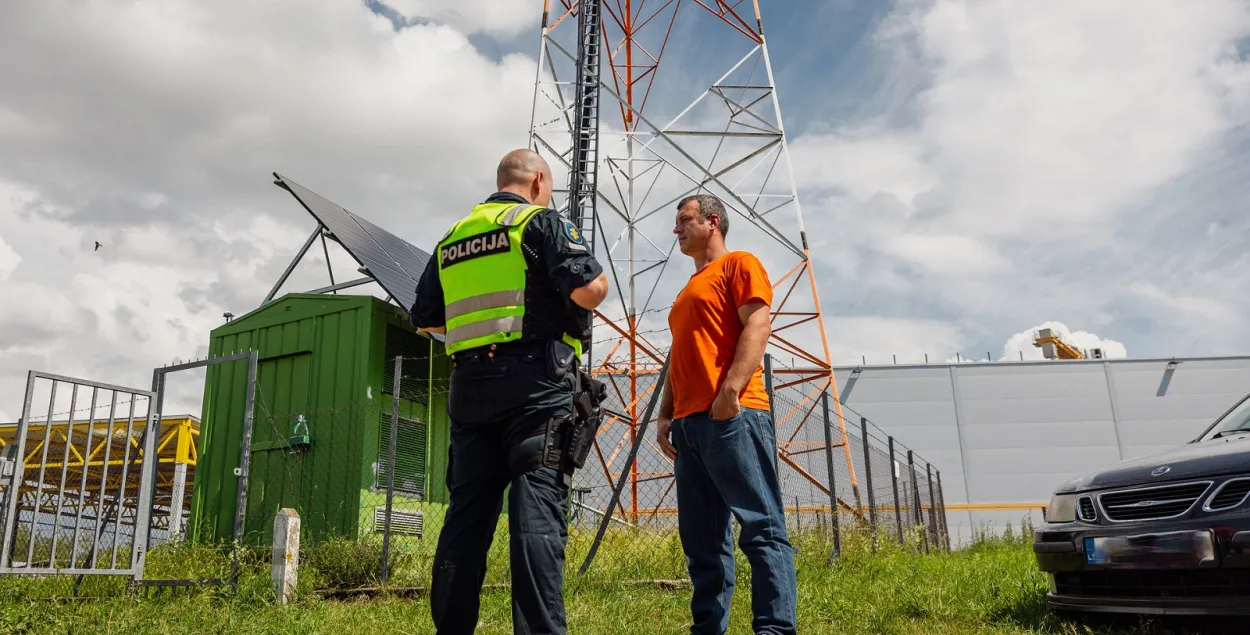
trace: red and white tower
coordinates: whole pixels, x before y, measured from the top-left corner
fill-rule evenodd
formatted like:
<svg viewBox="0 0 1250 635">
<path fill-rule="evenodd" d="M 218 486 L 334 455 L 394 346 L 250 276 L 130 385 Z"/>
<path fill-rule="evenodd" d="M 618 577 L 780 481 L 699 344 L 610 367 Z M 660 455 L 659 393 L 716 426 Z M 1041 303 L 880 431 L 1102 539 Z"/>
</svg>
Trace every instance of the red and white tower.
<svg viewBox="0 0 1250 635">
<path fill-rule="evenodd" d="M 838 487 L 856 500 L 839 500 L 845 508 L 859 509 L 859 488 L 830 358 L 829 347 L 758 0 L 545 0 L 529 145 L 545 157 L 557 174 L 572 174 L 552 205 L 566 209 L 608 271 L 614 296 L 597 311 L 592 355 L 595 373 L 608 382 L 614 410 L 628 418 L 609 417 L 598 432 L 596 446 L 576 485 L 592 488 L 589 504 L 607 506 L 613 484 L 627 471 L 629 479 L 614 517 L 635 526 L 670 517 L 675 507 L 671 463 L 658 450 L 651 425 L 634 461 L 628 460 L 647 402 L 655 391 L 668 340 L 667 307 L 693 271 L 688 260 L 678 252 L 672 230 L 677 202 L 689 194 L 710 193 L 723 199 L 731 216 L 728 248 L 750 250 L 765 263 L 775 287 L 770 344 L 775 391 L 789 398 L 773 400 L 783 481 L 829 495 L 820 393 L 829 391 L 834 398 L 833 443 L 845 458 L 845 471 L 839 468 Z"/>
</svg>

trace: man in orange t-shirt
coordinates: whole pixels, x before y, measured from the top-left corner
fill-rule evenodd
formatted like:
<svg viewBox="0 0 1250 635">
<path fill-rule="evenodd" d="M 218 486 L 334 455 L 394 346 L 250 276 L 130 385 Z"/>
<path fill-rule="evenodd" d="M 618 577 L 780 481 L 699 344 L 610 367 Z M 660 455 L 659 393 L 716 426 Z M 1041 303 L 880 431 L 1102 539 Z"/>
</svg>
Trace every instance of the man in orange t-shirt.
<svg viewBox="0 0 1250 635">
<path fill-rule="evenodd" d="M 751 565 L 753 629 L 756 634 L 792 634 L 796 632 L 796 582 L 793 549 L 788 540 L 776 462 L 775 428 L 760 365 L 770 333 L 771 284 L 761 262 L 748 251 L 729 251 L 724 243 L 730 220 L 721 201 L 712 195 L 695 195 L 680 201 L 674 229 L 682 252 L 694 260 L 696 270 L 670 309 L 669 322 L 672 335 L 668 373 L 659 414 L 658 441 L 664 454 L 674 461 L 680 537 L 694 589 L 691 601 L 692 635 L 721 635 L 726 632 L 735 579 L 731 515 L 741 524 L 740 546 Z"/>
</svg>

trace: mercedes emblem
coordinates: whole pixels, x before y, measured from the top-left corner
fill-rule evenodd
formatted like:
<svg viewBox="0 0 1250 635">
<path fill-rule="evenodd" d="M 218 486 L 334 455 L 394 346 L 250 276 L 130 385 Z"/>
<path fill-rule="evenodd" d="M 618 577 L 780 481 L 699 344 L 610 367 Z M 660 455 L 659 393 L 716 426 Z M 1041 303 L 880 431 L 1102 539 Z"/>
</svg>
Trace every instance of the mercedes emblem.
<svg viewBox="0 0 1250 635">
<path fill-rule="evenodd" d="M 1159 476 L 1164 474 L 1170 471 L 1170 466 L 1162 466 L 1153 470 L 1151 473 L 1152 476 Z"/>
</svg>

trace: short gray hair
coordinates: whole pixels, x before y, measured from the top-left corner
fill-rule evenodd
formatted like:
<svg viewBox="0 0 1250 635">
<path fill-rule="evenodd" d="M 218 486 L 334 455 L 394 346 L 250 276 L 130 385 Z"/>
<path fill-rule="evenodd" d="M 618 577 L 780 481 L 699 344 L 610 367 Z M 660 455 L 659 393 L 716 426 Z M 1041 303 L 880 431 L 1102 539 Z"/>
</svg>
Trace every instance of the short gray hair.
<svg viewBox="0 0 1250 635">
<path fill-rule="evenodd" d="M 698 203 L 700 216 L 705 220 L 714 215 L 720 219 L 720 223 L 719 227 L 722 238 L 727 237 L 730 220 L 728 215 L 722 202 L 718 197 L 708 194 L 699 194 L 685 197 L 676 207 L 679 211 L 688 203 L 693 201 Z"/>
</svg>

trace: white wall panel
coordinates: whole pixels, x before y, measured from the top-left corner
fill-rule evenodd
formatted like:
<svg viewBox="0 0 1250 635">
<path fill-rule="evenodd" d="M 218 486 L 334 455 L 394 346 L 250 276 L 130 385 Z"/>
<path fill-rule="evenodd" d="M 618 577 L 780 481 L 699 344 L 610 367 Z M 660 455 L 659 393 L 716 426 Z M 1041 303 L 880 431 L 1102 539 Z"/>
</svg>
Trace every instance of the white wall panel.
<svg viewBox="0 0 1250 635">
<path fill-rule="evenodd" d="M 872 366 L 835 368 L 848 426 L 857 430 L 861 415 L 940 470 L 948 507 L 948 520 L 955 543 L 968 538 L 977 530 L 1001 531 L 1009 523 L 1016 528 L 1025 516 L 1041 522 L 1040 511 L 960 509 L 968 504 L 1046 504 L 1054 488 L 1066 480 L 1103 468 L 1119 460 L 1161 452 L 1192 439 L 1250 390 L 1250 357 L 1178 359 L 1174 369 L 1167 368 L 1171 360 L 1101 360 Z"/>
</svg>

